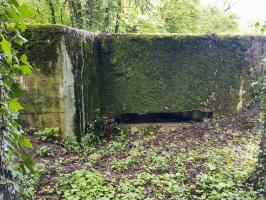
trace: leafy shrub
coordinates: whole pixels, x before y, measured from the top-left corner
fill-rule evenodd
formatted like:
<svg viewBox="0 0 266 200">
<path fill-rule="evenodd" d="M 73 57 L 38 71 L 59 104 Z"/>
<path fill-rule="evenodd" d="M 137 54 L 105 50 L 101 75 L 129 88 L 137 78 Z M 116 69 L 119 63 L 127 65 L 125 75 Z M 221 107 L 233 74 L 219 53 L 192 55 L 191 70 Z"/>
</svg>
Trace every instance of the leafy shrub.
<svg viewBox="0 0 266 200">
<path fill-rule="evenodd" d="M 60 190 L 64 199 L 68 200 L 79 199 L 92 199 L 96 200 L 105 199 L 110 199 L 114 197 L 115 191 L 112 185 L 105 181 L 101 173 L 100 173 L 96 171 L 90 172 L 86 170 L 79 170 L 74 172 L 69 176 L 65 175 L 64 177 L 61 177 L 61 186 Z"/>
<path fill-rule="evenodd" d="M 42 131 L 35 132 L 35 136 L 36 135 L 41 138 L 42 141 L 51 141 L 58 140 L 60 137 L 60 129 L 58 128 L 46 128 Z"/>
<path fill-rule="evenodd" d="M 114 161 L 113 159 L 112 166 L 111 165 L 112 169 L 118 172 L 123 172 L 127 170 L 130 164 L 130 162 L 126 159 L 121 160 L 117 159 L 115 159 Z"/>
<path fill-rule="evenodd" d="M 112 143 L 111 141 L 107 147 L 106 151 L 108 152 L 105 152 L 109 155 L 115 156 L 118 155 L 124 150 L 125 146 L 123 143 L 119 142 L 117 142 L 113 141 Z"/>
<path fill-rule="evenodd" d="M 233 169 L 229 169 L 225 170 L 222 169 L 215 172 L 202 173 L 197 176 L 196 188 L 196 193 L 197 199 L 207 199 L 212 200 L 229 199 L 250 200 L 254 200 L 258 199 L 257 197 L 257 193 L 250 188 L 250 190 L 247 190 L 248 187 L 235 178 L 235 176 L 237 172 Z M 245 190 L 241 189 L 245 187 Z"/>
<path fill-rule="evenodd" d="M 20 191 L 19 196 L 20 194 L 20 199 L 24 200 L 33 199 L 33 196 L 35 196 L 35 194 L 41 179 L 41 175 L 45 173 L 46 172 L 46 168 L 44 164 L 40 163 L 37 163 L 34 167 L 34 174 L 32 174 L 25 176 L 25 179 L 22 184 L 23 184 L 23 190 Z"/>
<path fill-rule="evenodd" d="M 129 156 L 125 159 L 120 160 L 118 159 L 114 159 L 112 165 L 112 169 L 113 169 L 118 172 L 122 172 L 128 169 L 128 167 L 139 164 L 140 162 L 140 157 L 144 155 L 144 147 L 139 144 L 142 142 L 136 142 L 134 143 L 133 144 L 133 148 L 128 152 Z"/>
<path fill-rule="evenodd" d="M 49 156 L 53 156 L 54 154 L 52 148 L 46 146 L 42 146 L 41 148 L 37 150 L 37 155 L 42 157 Z"/>
<path fill-rule="evenodd" d="M 81 147 L 79 143 L 74 139 L 64 139 L 63 144 L 66 149 L 70 151 L 79 152 L 81 149 Z"/>
<path fill-rule="evenodd" d="M 113 135 L 119 132 L 117 125 L 115 124 L 113 120 L 105 116 L 101 115 L 100 111 L 98 108 L 95 113 L 95 118 L 94 120 L 89 122 L 86 127 L 86 131 L 85 135 L 81 138 L 82 144 L 82 146 L 92 145 L 93 144 L 97 144 L 101 139 L 105 138 L 109 138 Z"/>
<path fill-rule="evenodd" d="M 96 164 L 98 160 L 101 156 L 99 153 L 94 153 L 92 154 L 87 157 L 87 161 L 86 164 L 88 167 L 92 167 Z"/>
</svg>

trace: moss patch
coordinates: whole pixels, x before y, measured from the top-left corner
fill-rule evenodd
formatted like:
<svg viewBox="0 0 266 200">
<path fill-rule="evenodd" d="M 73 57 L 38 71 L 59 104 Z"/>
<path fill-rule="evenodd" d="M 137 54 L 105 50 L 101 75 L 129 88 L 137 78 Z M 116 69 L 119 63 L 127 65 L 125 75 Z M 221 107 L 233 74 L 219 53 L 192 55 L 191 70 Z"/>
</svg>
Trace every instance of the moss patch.
<svg viewBox="0 0 266 200">
<path fill-rule="evenodd" d="M 103 59 L 101 65 L 103 77 L 101 84 L 102 88 L 103 104 L 106 112 L 116 113 L 125 112 L 179 112 L 192 109 L 201 108 L 215 110 L 223 113 L 235 111 L 238 99 L 238 93 L 240 86 L 243 71 L 248 71 L 250 65 L 245 60 L 245 53 L 251 45 L 251 40 L 247 38 L 235 37 L 193 36 L 176 35 L 172 36 L 166 36 L 162 38 L 152 35 L 119 35 L 114 35 L 108 45 L 104 44 L 105 49 L 101 50 L 107 55 L 108 59 Z M 103 39 L 103 43 L 106 43 L 106 39 Z"/>
</svg>

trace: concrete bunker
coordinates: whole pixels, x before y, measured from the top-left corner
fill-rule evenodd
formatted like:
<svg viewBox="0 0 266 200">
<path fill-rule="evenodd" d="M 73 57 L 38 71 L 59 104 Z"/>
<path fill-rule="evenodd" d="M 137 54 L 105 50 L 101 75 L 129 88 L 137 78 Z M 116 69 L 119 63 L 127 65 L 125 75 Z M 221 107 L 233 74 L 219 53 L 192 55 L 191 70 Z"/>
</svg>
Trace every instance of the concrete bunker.
<svg viewBox="0 0 266 200">
<path fill-rule="evenodd" d="M 147 116 L 157 117 L 157 122 L 163 116 L 170 119 L 177 113 L 185 113 L 190 110 L 200 110 L 204 113 L 213 113 L 223 115 L 235 113 L 239 110 L 239 106 L 245 107 L 250 99 L 249 81 L 260 74 L 262 70 L 261 63 L 265 50 L 266 38 L 261 36 L 234 36 L 167 34 L 169 35 L 143 34 L 96 34 L 76 29 L 55 25 L 31 26 L 25 34 L 29 41 L 25 48 L 34 69 L 34 73 L 21 79 L 22 84 L 27 93 L 21 99 L 35 108 L 35 113 L 24 111 L 20 116 L 20 120 L 24 125 L 38 128 L 53 127 L 59 127 L 63 133 L 62 137 L 79 137 L 84 134 L 86 124 L 95 117 L 95 110 L 99 109 L 106 115 L 113 118 L 121 114 L 143 113 Z"/>
</svg>

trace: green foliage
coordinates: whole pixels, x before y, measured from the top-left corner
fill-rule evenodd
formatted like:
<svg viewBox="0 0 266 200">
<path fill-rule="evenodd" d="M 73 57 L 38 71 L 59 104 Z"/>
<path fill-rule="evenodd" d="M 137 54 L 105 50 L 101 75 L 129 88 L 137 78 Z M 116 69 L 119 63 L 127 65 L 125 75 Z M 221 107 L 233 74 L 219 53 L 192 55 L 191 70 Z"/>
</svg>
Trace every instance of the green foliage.
<svg viewBox="0 0 266 200">
<path fill-rule="evenodd" d="M 212 32 L 219 33 L 233 33 L 238 31 L 239 25 L 238 23 L 236 14 L 233 13 L 229 11 L 228 12 L 224 12 L 224 11 L 214 6 L 209 6 L 207 7 L 202 9 L 201 14 L 197 20 L 198 25 L 198 29 L 197 32 L 204 33 L 214 33 Z"/>
<path fill-rule="evenodd" d="M 81 138 L 82 140 L 81 142 L 82 146 L 86 147 L 88 145 L 94 145 L 98 143 L 99 143 L 100 140 L 104 138 L 109 138 L 113 135 L 117 134 L 119 130 L 115 123 L 114 124 L 113 120 L 101 114 L 99 108 L 95 113 L 95 118 L 87 124 L 85 135 Z"/>
<path fill-rule="evenodd" d="M 25 177 L 23 183 L 22 182 L 23 186 L 22 188 L 27 188 L 27 190 L 23 189 L 21 189 L 20 194 L 20 199 L 25 200 L 33 199 L 36 194 L 36 191 L 40 183 L 41 179 L 41 175 L 45 173 L 46 171 L 46 167 L 45 165 L 41 163 L 37 163 L 34 167 L 34 174 L 30 174 L 26 176 Z"/>
<path fill-rule="evenodd" d="M 33 0 L 27 0 L 34 12 L 34 18 L 33 22 L 44 23 L 54 23 L 81 28 L 96 32 L 137 32 L 141 33 L 145 32 L 151 33 L 160 32 L 181 33 L 188 32 L 192 33 L 199 32 L 209 32 L 222 33 L 235 32 L 238 28 L 237 18 L 234 13 L 219 8 L 215 6 L 202 6 L 200 0 L 161 0 L 157 1 L 147 0 L 116 0 L 112 1 L 108 0 L 88 0 L 84 1 L 78 0 L 41 0 L 37 1 Z"/>
<path fill-rule="evenodd" d="M 197 0 L 177 0 L 173 1 L 169 0 L 164 0 L 166 1 L 161 1 L 161 6 L 160 4 L 159 11 L 161 16 L 165 23 L 165 26 L 166 32 L 174 33 L 195 32 L 196 32 L 196 21 L 199 14 L 199 1 Z"/>
<path fill-rule="evenodd" d="M 60 139 L 60 129 L 58 128 L 46 128 L 42 131 L 40 131 L 33 133 L 36 135 L 43 141 L 55 141 Z"/>
<path fill-rule="evenodd" d="M 93 199 L 97 200 L 104 199 L 110 199 L 113 197 L 114 193 L 112 185 L 110 185 L 105 181 L 103 177 L 98 171 L 90 172 L 86 170 L 79 170 L 81 171 L 76 171 L 69 175 L 65 175 L 62 180 L 62 185 L 60 189 L 60 190 L 63 194 L 63 198 L 67 200 L 73 200 L 73 196 L 76 199 Z"/>
<path fill-rule="evenodd" d="M 212 200 L 227 199 L 251 199 L 249 200 L 258 199 L 263 199 L 257 197 L 258 193 L 252 189 L 246 182 L 248 177 L 254 170 L 254 168 L 247 167 L 247 165 L 245 169 L 245 163 L 242 163 L 242 166 L 238 166 L 234 165 L 234 155 L 232 151 L 224 150 L 215 150 L 208 155 L 209 162 L 205 163 L 206 171 L 201 173 L 197 175 L 195 186 L 197 199 L 208 199 Z"/>
<path fill-rule="evenodd" d="M 141 126 L 134 135 L 129 134 L 123 135 L 123 139 L 117 138 L 97 147 L 92 154 L 84 154 L 85 166 L 81 167 L 70 174 L 61 174 L 60 183 L 60 188 L 61 198 L 66 199 L 121 199 L 133 200 L 138 199 L 181 199 L 186 200 L 193 199 L 197 200 L 206 199 L 214 200 L 227 199 L 235 199 L 262 200 L 263 196 L 259 195 L 259 191 L 250 187 L 246 180 L 255 170 L 256 157 L 258 152 L 258 147 L 259 133 L 246 136 L 239 132 L 230 133 L 231 140 L 226 144 L 219 145 L 220 137 L 231 130 L 222 129 L 214 133 L 214 135 L 206 135 L 199 140 L 194 141 L 187 139 L 185 141 L 178 138 L 172 137 L 168 139 L 169 135 L 159 131 L 160 127 L 147 127 Z M 177 134 L 176 130 L 170 134 Z M 149 140 L 152 135 L 155 139 Z M 162 134 L 166 134 L 166 140 Z M 213 130 L 217 129 L 213 126 Z"/>
<path fill-rule="evenodd" d="M 256 170 L 252 177 L 249 179 L 253 180 L 251 181 L 255 188 L 264 188 L 264 194 L 266 191 L 266 76 L 264 75 L 257 81 L 252 83 L 251 88 L 252 88 L 255 101 L 259 102 L 260 107 L 261 111 L 259 118 L 261 122 L 262 122 L 264 126 L 262 131 L 261 132 L 262 135 L 261 140 L 259 155 Z M 265 66 L 265 60 L 263 60 L 263 66 Z"/>
<path fill-rule="evenodd" d="M 23 107 L 17 99 L 19 94 L 22 90 L 19 85 L 15 80 L 16 77 L 19 77 L 24 74 L 31 74 L 31 67 L 27 60 L 27 56 L 17 50 L 27 41 L 21 34 L 26 28 L 24 21 L 29 17 L 31 13 L 25 3 L 21 3 L 16 0 L 2 0 L 0 3 L 0 114 L 1 112 L 0 121 L 0 145 L 1 159 L 0 166 L 3 173 L 1 173 L 0 182 L 4 184 L 12 185 L 11 190 L 18 190 L 24 175 L 29 172 L 33 172 L 33 158 L 27 153 L 26 148 L 33 148 L 29 140 L 23 136 L 23 132 L 19 124 L 17 123 L 18 113 Z M 11 191 L 15 193 L 19 191 Z"/>
<path fill-rule="evenodd" d="M 37 155 L 41 157 L 53 156 L 54 155 L 53 150 L 51 147 L 44 146 L 40 147 L 37 151 Z"/>
<path fill-rule="evenodd" d="M 114 141 L 112 143 L 111 141 L 107 147 L 107 154 L 113 156 L 114 156 L 118 155 L 124 151 L 125 147 L 125 146 L 122 142 L 118 142 Z"/>
<path fill-rule="evenodd" d="M 77 139 L 70 138 L 72 139 L 68 139 L 68 138 L 64 140 L 63 143 L 65 148 L 70 151 L 79 152 L 81 150 L 81 146 L 80 145 L 76 140 Z"/>
</svg>

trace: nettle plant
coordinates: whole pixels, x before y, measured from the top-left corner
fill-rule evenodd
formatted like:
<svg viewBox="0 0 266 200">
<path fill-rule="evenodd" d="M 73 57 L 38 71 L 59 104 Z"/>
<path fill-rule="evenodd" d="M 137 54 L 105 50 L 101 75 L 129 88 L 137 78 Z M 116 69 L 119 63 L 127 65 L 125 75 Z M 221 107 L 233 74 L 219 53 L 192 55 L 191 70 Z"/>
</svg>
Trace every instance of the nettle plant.
<svg viewBox="0 0 266 200">
<path fill-rule="evenodd" d="M 25 74 L 31 74 L 32 71 L 26 55 L 21 53 L 19 50 L 23 44 L 28 41 L 20 34 L 26 30 L 26 25 L 23 21 L 31 15 L 31 12 L 25 3 L 21 3 L 16 0 L 1 0 L 0 3 L 0 108 L 1 112 L 0 121 L 0 167 L 1 169 L 0 184 L 4 186 L 7 192 L 14 196 L 19 187 L 18 188 L 20 182 L 23 178 L 23 176 L 29 172 L 33 172 L 33 161 L 30 155 L 27 153 L 26 148 L 32 148 L 31 142 L 23 136 L 23 131 L 17 121 L 19 110 L 23 109 L 23 107 L 18 101 L 18 96 L 23 92 L 15 78 Z"/>
</svg>

